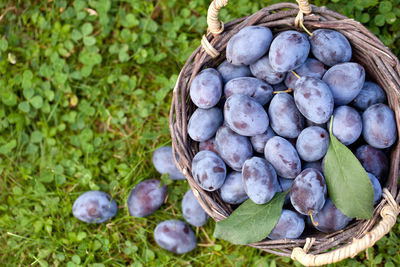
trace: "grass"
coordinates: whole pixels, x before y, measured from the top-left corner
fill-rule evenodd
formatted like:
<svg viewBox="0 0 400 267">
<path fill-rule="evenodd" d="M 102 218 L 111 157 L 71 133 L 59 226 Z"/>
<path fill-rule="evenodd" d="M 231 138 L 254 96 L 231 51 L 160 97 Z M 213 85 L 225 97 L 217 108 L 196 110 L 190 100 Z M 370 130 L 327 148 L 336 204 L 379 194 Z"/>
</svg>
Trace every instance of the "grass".
<svg viewBox="0 0 400 267">
<path fill-rule="evenodd" d="M 153 1 L 132 0 L 128 1 L 95 0 L 83 1 L 49 0 L 45 1 L 2 1 L 0 5 L 0 245 L 0 265 L 15 266 L 218 266 L 293 266 L 290 259 L 267 254 L 252 248 L 236 246 L 212 237 L 215 222 L 209 221 L 204 227 L 195 229 L 200 244 L 193 252 L 179 256 L 167 252 L 156 246 L 152 234 L 154 227 L 163 220 L 172 218 L 183 219 L 180 209 L 180 202 L 189 185 L 184 181 L 172 181 L 166 176 L 161 177 L 152 166 L 151 156 L 156 147 L 169 144 L 168 115 L 172 89 L 180 69 L 188 56 L 200 43 L 200 38 L 206 28 L 206 11 L 209 1 L 202 0 L 188 1 L 167 0 Z M 390 15 L 382 21 L 381 13 L 385 12 L 400 17 L 397 1 L 354 1 L 315 1 L 320 5 L 326 5 L 366 23 L 399 56 L 400 23 L 389 20 Z M 168 184 L 168 199 L 161 209 L 149 217 L 141 219 L 130 217 L 125 206 L 128 193 L 138 182 L 150 178 L 159 178 Z M 82 193 L 89 190 L 102 190 L 112 195 L 119 205 L 119 212 L 115 218 L 102 225 L 93 225 L 80 222 L 71 215 L 71 208 L 74 200 Z M 372 248 L 353 259 L 345 261 L 339 265 L 400 266 L 400 228 L 399 224 Z M 232 0 L 232 4 L 220 12 L 224 21 L 257 11 L 260 7 L 277 1 L 264 1 Z"/>
</svg>

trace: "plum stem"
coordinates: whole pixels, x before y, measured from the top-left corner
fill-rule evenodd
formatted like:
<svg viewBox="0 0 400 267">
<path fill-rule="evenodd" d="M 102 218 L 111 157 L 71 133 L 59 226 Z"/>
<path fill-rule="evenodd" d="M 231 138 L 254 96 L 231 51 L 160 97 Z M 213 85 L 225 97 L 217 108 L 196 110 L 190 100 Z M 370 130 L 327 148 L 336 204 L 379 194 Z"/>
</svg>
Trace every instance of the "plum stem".
<svg viewBox="0 0 400 267">
<path fill-rule="evenodd" d="M 281 91 L 275 91 L 271 92 L 274 94 L 283 93 L 289 93 L 293 92 L 293 89 L 292 88 L 288 88 L 288 89 Z"/>
<path fill-rule="evenodd" d="M 302 21 L 300 21 L 300 24 L 301 26 L 308 35 L 313 36 L 313 32 L 312 34 L 304 25 Z"/>
<path fill-rule="evenodd" d="M 302 78 L 299 76 L 301 75 L 299 75 L 293 70 L 290 72 L 298 79 Z"/>
<path fill-rule="evenodd" d="M 312 222 L 314 226 L 318 226 L 319 223 L 314 221 L 312 214 L 313 214 L 311 210 L 309 212 L 308 210 L 308 215 L 309 215 Z"/>
</svg>

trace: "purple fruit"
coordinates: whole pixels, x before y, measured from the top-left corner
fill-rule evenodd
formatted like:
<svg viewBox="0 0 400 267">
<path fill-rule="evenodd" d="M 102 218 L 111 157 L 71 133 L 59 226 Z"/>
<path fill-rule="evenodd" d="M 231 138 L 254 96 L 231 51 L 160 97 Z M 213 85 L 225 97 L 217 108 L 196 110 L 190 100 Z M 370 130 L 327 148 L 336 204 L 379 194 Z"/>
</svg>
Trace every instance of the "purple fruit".
<svg viewBox="0 0 400 267">
<path fill-rule="evenodd" d="M 299 237 L 303 233 L 305 226 L 305 222 L 303 217 L 299 214 L 293 211 L 289 210 L 283 209 L 280 217 L 277 223 L 271 232 L 267 237 L 273 240 L 282 239 L 295 239 Z"/>
<path fill-rule="evenodd" d="M 188 125 L 188 133 L 191 138 L 195 141 L 202 142 L 200 141 L 205 141 L 209 139 L 214 136 L 218 128 L 222 125 L 223 121 L 223 115 L 221 109 L 217 108 L 206 109 L 202 109 L 198 108 L 194 112 L 190 118 Z"/>
<path fill-rule="evenodd" d="M 104 192 L 100 191 L 88 191 L 79 196 L 75 201 L 72 208 L 72 212 L 75 217 L 80 220 L 84 222 L 91 223 L 101 223 L 106 221 L 115 216 L 117 212 L 118 208 L 116 203 L 109 195 Z"/>
<path fill-rule="evenodd" d="M 226 124 L 235 132 L 241 135 L 246 136 L 252 136 L 263 133 L 267 130 L 269 123 L 268 116 L 262 105 L 246 95 L 234 94 L 227 99 L 225 103 L 224 110 L 224 116 Z"/>
<path fill-rule="evenodd" d="M 153 164 L 156 170 L 161 174 L 169 174 L 170 178 L 174 180 L 184 180 L 185 176 L 178 170 L 173 159 L 172 152 L 172 147 L 168 146 L 164 146 L 164 147 L 157 148 L 154 152 L 152 158 Z"/>
<path fill-rule="evenodd" d="M 208 68 L 203 70 L 196 75 L 192 82 L 190 86 L 190 97 L 194 104 L 199 108 L 208 109 L 216 105 L 219 101 L 221 97 L 222 93 L 222 80 L 221 76 L 218 71 L 212 68 Z"/>
<path fill-rule="evenodd" d="M 328 132 L 324 129 L 320 127 L 314 126 L 310 126 L 312 127 L 305 128 L 300 134 L 297 139 L 296 146 L 299 155 L 302 160 L 312 162 L 310 161 L 315 161 L 319 160 L 324 157 L 328 150 L 330 141 L 329 140 L 329 136 Z"/>
<path fill-rule="evenodd" d="M 308 58 L 303 65 L 302 65 L 293 71 L 301 77 L 306 76 L 318 79 L 321 79 L 324 74 L 326 71 L 325 67 L 323 63 L 317 60 L 312 58 Z M 289 88 L 294 88 L 296 83 L 298 79 L 293 73 L 289 72 L 288 73 L 285 79 L 285 85 Z"/>
<path fill-rule="evenodd" d="M 268 140 L 274 136 L 275 136 L 275 134 L 272 129 L 271 127 L 268 127 L 267 131 L 261 134 L 257 135 L 251 137 L 250 140 L 255 151 L 259 153 L 263 153 L 264 151 L 265 145 Z"/>
<path fill-rule="evenodd" d="M 332 131 L 334 136 L 338 138 L 339 141 L 345 145 L 349 145 L 353 143 L 358 139 L 361 134 L 363 125 L 362 122 L 361 117 L 355 109 L 348 106 L 339 106 L 334 110 L 333 115 Z"/>
<path fill-rule="evenodd" d="M 250 69 L 252 74 L 259 79 L 263 80 L 272 85 L 278 84 L 282 82 L 285 78 L 286 74 L 285 72 L 278 72 L 273 69 L 270 64 L 269 61 L 268 55 L 266 55 L 258 60 L 254 63 L 250 65 Z"/>
<path fill-rule="evenodd" d="M 230 80 L 241 77 L 251 77 L 252 75 L 250 70 L 248 66 L 241 66 L 233 65 L 226 60 L 220 64 L 217 69 L 218 71 L 221 75 L 223 83 L 227 83 Z"/>
<path fill-rule="evenodd" d="M 285 72 L 293 70 L 301 66 L 306 60 L 309 54 L 310 48 L 310 44 L 306 37 L 302 34 L 296 31 L 290 30 L 279 33 L 272 42 L 270 47 L 269 54 L 269 61 L 272 68 L 276 71 L 281 72 Z"/>
<path fill-rule="evenodd" d="M 320 160 L 321 161 L 305 162 L 304 162 L 303 166 L 302 164 L 303 170 L 309 168 L 313 168 L 321 172 L 321 173 L 325 173 L 324 172 L 322 168 L 322 161 Z"/>
<path fill-rule="evenodd" d="M 370 106 L 374 104 L 380 103 L 384 103 L 387 101 L 385 92 L 383 90 L 380 86 L 375 83 L 366 81 L 363 86 L 360 92 L 352 102 L 353 106 L 357 108 L 362 111 L 366 109 Z"/>
<path fill-rule="evenodd" d="M 182 200 L 182 204 L 181 206 L 183 215 L 186 221 L 190 224 L 197 227 L 201 227 L 202 226 L 208 221 L 209 217 L 207 214 L 200 205 L 198 201 L 194 195 L 191 189 L 189 189 L 185 194 Z"/>
<path fill-rule="evenodd" d="M 383 181 L 386 177 L 388 173 L 389 168 L 389 164 L 387 156 L 380 150 L 369 145 L 363 145 L 356 150 L 355 155 L 367 172 L 369 172 L 376 176 L 379 180 Z"/>
<path fill-rule="evenodd" d="M 197 153 L 193 159 L 192 164 L 192 172 L 194 179 L 198 185 L 202 188 L 207 191 L 214 191 L 220 188 L 223 184 L 226 177 L 226 166 L 223 160 L 215 153 L 211 151 L 204 150 Z"/>
<path fill-rule="evenodd" d="M 291 143 L 285 139 L 279 136 L 275 136 L 267 141 L 264 152 L 266 160 L 271 163 L 275 170 L 278 175 L 284 178 L 294 178 L 300 173 L 301 169 L 301 162 L 297 152 Z"/>
<path fill-rule="evenodd" d="M 141 182 L 136 185 L 131 191 L 128 198 L 127 203 L 128 209 L 131 216 L 138 217 L 145 217 L 151 214 L 157 210 L 161 206 L 165 200 L 167 191 L 167 187 L 160 182 L 159 180 L 155 179 L 149 179 Z"/>
<path fill-rule="evenodd" d="M 214 152 L 218 154 L 218 153 L 216 149 L 216 144 L 215 137 L 213 137 L 205 141 L 199 143 L 199 151 L 206 150 L 208 150 Z"/>
<path fill-rule="evenodd" d="M 382 197 L 382 188 L 379 181 L 373 174 L 369 173 L 367 173 L 370 179 L 373 186 L 374 194 L 374 205 L 377 204 Z"/>
<path fill-rule="evenodd" d="M 287 138 L 296 138 L 304 128 L 304 119 L 302 115 L 297 108 L 292 96 L 286 93 L 278 93 L 272 99 L 268 109 L 268 113 L 271 127 L 277 135 Z"/>
<path fill-rule="evenodd" d="M 232 36 L 228 42 L 226 50 L 226 57 L 227 61 L 234 65 L 248 65 L 252 64 L 265 54 L 267 52 L 272 40 L 272 33 L 270 29 L 265 27 L 259 26 L 246 26 L 238 32 Z"/>
<path fill-rule="evenodd" d="M 270 85 L 259 79 L 251 77 L 243 77 L 237 78 L 231 80 L 226 84 L 224 88 L 225 96 L 227 99 L 234 94 L 240 94 L 249 96 L 262 105 L 264 105 L 269 102 L 272 97 L 272 88 Z"/>
<path fill-rule="evenodd" d="M 251 144 L 248 138 L 235 133 L 229 127 L 225 126 L 221 126 L 218 130 L 216 134 L 216 141 L 217 149 L 218 153 L 225 162 L 234 170 L 241 172 L 243 164 L 247 159 L 251 157 L 253 153 Z"/>
<path fill-rule="evenodd" d="M 325 233 L 329 233 L 338 231 L 344 228 L 352 219 L 343 214 L 340 210 L 336 208 L 332 201 L 328 198 L 325 202 L 324 206 L 317 214 L 313 215 L 314 222 L 318 224 L 313 226 L 317 229 Z"/>
<path fill-rule="evenodd" d="M 186 253 L 192 250 L 196 247 L 197 243 L 195 235 L 191 228 L 185 223 L 181 221 L 177 220 L 167 220 L 162 222 L 157 225 L 154 231 L 154 238 L 157 244 L 161 247 L 169 251 L 177 254 L 181 254 Z"/>
<path fill-rule="evenodd" d="M 222 199 L 225 203 L 234 204 L 239 204 L 243 202 L 248 199 L 248 197 L 245 191 L 241 172 L 236 172 L 234 171 L 227 175 L 226 179 L 223 185 L 220 189 L 220 195 Z"/>
</svg>

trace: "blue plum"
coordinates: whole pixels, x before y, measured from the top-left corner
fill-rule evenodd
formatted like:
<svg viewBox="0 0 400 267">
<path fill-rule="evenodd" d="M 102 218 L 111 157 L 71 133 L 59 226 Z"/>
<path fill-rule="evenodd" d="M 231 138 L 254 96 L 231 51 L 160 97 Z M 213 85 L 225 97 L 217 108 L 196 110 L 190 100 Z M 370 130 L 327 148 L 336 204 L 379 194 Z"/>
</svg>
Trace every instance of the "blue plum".
<svg viewBox="0 0 400 267">
<path fill-rule="evenodd" d="M 224 91 L 226 99 L 227 99 L 234 94 L 239 94 L 246 95 L 252 98 L 262 105 L 264 105 L 269 102 L 272 97 L 272 87 L 268 84 L 261 80 L 253 77 L 242 77 L 236 78 L 231 80 L 225 84 Z"/>
<path fill-rule="evenodd" d="M 333 113 L 332 131 L 334 136 L 338 138 L 339 141 L 345 145 L 349 145 L 353 143 L 360 137 L 362 130 L 363 124 L 362 126 L 362 121 L 361 117 L 357 111 L 353 108 L 348 106 L 343 105 L 336 108 Z M 328 122 L 328 128 L 330 123 Z"/>
<path fill-rule="evenodd" d="M 310 48 L 310 43 L 304 35 L 296 31 L 290 30 L 279 33 L 272 42 L 270 47 L 269 54 L 269 61 L 272 68 L 276 71 L 281 72 L 285 72 L 293 70 L 301 66 L 306 60 L 309 54 Z"/>
<path fill-rule="evenodd" d="M 181 206 L 183 215 L 186 221 L 190 224 L 194 226 L 199 227 L 203 226 L 208 221 L 209 217 L 208 215 L 203 209 L 194 195 L 191 189 L 189 189 L 185 194 L 182 200 L 182 202 Z"/>
<path fill-rule="evenodd" d="M 329 136 L 328 132 L 324 129 L 320 127 L 316 126 L 312 126 L 304 129 L 300 134 L 297 139 L 296 146 L 297 151 L 299 155 L 302 160 L 311 162 L 319 160 L 324 157 L 328 150 L 330 141 L 329 140 Z"/>
<path fill-rule="evenodd" d="M 335 65 L 328 70 L 324 75 L 322 79 L 330 88 L 333 96 L 335 105 L 337 106 L 341 105 L 345 105 L 351 102 L 360 92 L 363 86 L 365 79 L 365 70 L 360 64 L 352 62 L 348 62 Z"/>
<path fill-rule="evenodd" d="M 326 71 L 325 67 L 323 63 L 317 60 L 312 58 L 308 58 L 303 65 L 302 65 L 293 71 L 301 77 L 305 76 L 312 77 L 320 80 Z M 293 73 L 289 72 L 288 72 L 286 77 L 285 80 L 285 85 L 289 88 L 295 88 L 295 85 L 298 79 Z"/>
<path fill-rule="evenodd" d="M 225 181 L 223 185 L 220 189 L 220 195 L 223 201 L 230 204 L 239 204 L 243 202 L 248 199 L 248 196 L 245 191 L 242 177 L 242 173 L 234 171 L 227 175 L 227 176 Z"/>
<path fill-rule="evenodd" d="M 380 104 L 375 104 L 366 109 L 362 115 L 363 127 L 362 133 L 364 138 L 367 143 L 373 147 L 381 149 L 389 147 L 393 145 L 397 138 L 397 128 L 394 113 L 387 105 L 379 103 Z"/>
<path fill-rule="evenodd" d="M 275 170 L 278 175 L 284 178 L 295 178 L 301 171 L 301 162 L 297 152 L 291 143 L 285 139 L 279 136 L 274 136 L 267 141 L 264 152 L 266 160 L 271 163 Z"/>
<path fill-rule="evenodd" d="M 366 81 L 363 86 L 360 92 L 352 102 L 353 106 L 360 110 L 365 110 L 370 106 L 374 104 L 381 103 L 386 103 L 387 101 L 386 95 L 382 88 L 374 82 L 370 82 Z"/>
<path fill-rule="evenodd" d="M 199 151 L 206 150 L 212 151 L 218 154 L 216 147 L 216 144 L 215 137 L 213 137 L 205 141 L 199 143 Z"/>
<path fill-rule="evenodd" d="M 211 151 L 205 150 L 197 153 L 192 161 L 192 172 L 194 179 L 198 185 L 202 188 L 207 191 L 214 191 L 220 188 L 223 184 L 225 180 L 226 176 L 226 166 L 223 160 L 215 153 Z"/>
<path fill-rule="evenodd" d="M 218 130 L 216 134 L 216 145 L 218 153 L 221 157 L 232 169 L 237 171 L 241 171 L 244 162 L 253 155 L 252 145 L 247 137 L 238 134 L 234 132 L 228 127 L 223 125 Z"/>
<path fill-rule="evenodd" d="M 269 61 L 268 55 L 266 55 L 258 60 L 254 63 L 250 65 L 250 70 L 253 75 L 259 79 L 263 80 L 272 85 L 278 84 L 282 82 L 285 78 L 286 74 L 286 72 L 278 72 L 273 69 L 270 64 Z"/>
<path fill-rule="evenodd" d="M 299 237 L 303 232 L 305 228 L 305 222 L 303 217 L 299 214 L 293 211 L 289 210 L 283 209 L 280 217 L 277 223 L 271 232 L 267 237 L 273 240 L 282 239 L 295 239 Z"/>
<path fill-rule="evenodd" d="M 347 62 L 351 60 L 352 55 L 352 51 L 351 46 L 349 42 L 345 36 L 339 32 L 329 29 L 318 29 L 313 32 L 313 35 L 309 38 L 311 46 L 311 50 L 314 56 L 326 65 L 331 66 L 341 63 Z"/>
<path fill-rule="evenodd" d="M 257 157 L 253 157 L 245 161 L 242 172 L 243 182 L 245 191 L 249 197 L 254 203 L 259 204 L 264 204 L 268 202 L 272 199 L 276 192 L 280 191 L 280 186 L 277 177 L 276 173 L 272 165 L 262 158 Z"/>
<path fill-rule="evenodd" d="M 261 134 L 250 137 L 250 140 L 255 152 L 262 153 L 264 152 L 265 145 L 266 143 L 271 137 L 276 136 L 274 132 L 271 127 L 268 127 L 267 131 Z"/>
<path fill-rule="evenodd" d="M 212 68 L 208 68 L 203 70 L 196 75 L 192 82 L 190 86 L 190 97 L 193 102 L 196 106 L 200 108 L 207 109 L 212 107 L 216 105 L 220 100 L 222 93 L 222 89 L 223 85 L 221 76 L 218 71 Z"/>
<path fill-rule="evenodd" d="M 116 203 L 107 193 L 100 191 L 87 191 L 78 197 L 75 201 L 72 207 L 72 212 L 75 217 L 80 220 L 84 222 L 91 223 L 102 223 L 108 220 L 116 215 L 118 208 Z"/>
<path fill-rule="evenodd" d="M 382 182 L 386 177 L 388 173 L 389 167 L 389 162 L 387 157 L 384 152 L 380 150 L 369 145 L 363 145 L 355 150 L 355 155 L 362 165 L 366 171 L 372 174 L 377 177 Z"/>
<path fill-rule="evenodd" d="M 304 128 L 304 119 L 301 113 L 297 108 L 292 96 L 286 93 L 278 93 L 272 99 L 268 109 L 268 113 L 270 121 L 270 125 L 276 134 L 286 138 L 296 138 Z"/>
<path fill-rule="evenodd" d="M 324 173 L 322 166 L 322 160 L 319 161 L 308 162 L 304 162 L 303 166 L 302 164 L 303 170 L 309 168 L 313 168 L 321 172 L 322 173 Z"/>
<path fill-rule="evenodd" d="M 153 164 L 156 170 L 161 174 L 169 174 L 170 178 L 174 180 L 184 180 L 185 176 L 178 170 L 173 159 L 172 151 L 172 147 L 170 146 L 164 146 L 156 149 L 153 154 L 152 159 Z"/>
<path fill-rule="evenodd" d="M 195 141 L 201 142 L 209 139 L 214 136 L 218 128 L 222 125 L 223 121 L 223 115 L 221 109 L 217 108 L 203 109 L 198 108 L 194 112 L 190 118 L 189 121 L 187 130 L 190 137 Z"/>
<path fill-rule="evenodd" d="M 334 101 L 333 96 L 330 89 L 327 84 L 322 81 L 321 80 L 305 76 L 307 77 L 302 77 L 296 82 L 294 94 L 294 99 L 297 107 L 303 116 L 309 120 L 313 122 L 318 124 L 322 123 L 327 122 L 332 114 L 334 106 Z"/>
<path fill-rule="evenodd" d="M 234 65 L 248 65 L 252 64 L 265 54 L 267 52 L 272 40 L 272 33 L 270 29 L 265 27 L 259 26 L 246 26 L 230 38 L 227 45 L 226 52 L 226 57 L 227 61 Z"/>
<path fill-rule="evenodd" d="M 313 215 L 314 221 L 319 224 L 314 226 L 315 228 L 325 233 L 329 233 L 338 231 L 342 229 L 347 226 L 347 225 L 352 219 L 343 214 L 340 210 L 336 208 L 331 199 L 327 198 L 323 207 L 317 214 Z"/>
<path fill-rule="evenodd" d="M 141 182 L 136 185 L 131 191 L 128 198 L 127 203 L 128 209 L 131 216 L 138 217 L 145 217 L 151 214 L 157 210 L 161 206 L 165 200 L 167 191 L 167 187 L 158 180 L 156 179 L 149 179 Z"/>
<path fill-rule="evenodd" d="M 370 179 L 373 186 L 374 194 L 374 204 L 377 204 L 382 197 L 382 189 L 381 185 L 379 181 L 373 174 L 369 173 L 367 173 Z"/>
<path fill-rule="evenodd" d="M 241 77 L 251 77 L 252 75 L 250 70 L 249 67 L 244 65 L 241 66 L 233 65 L 226 60 L 220 64 L 217 69 L 220 74 L 221 74 L 222 80 L 225 84 L 230 80 Z"/>
<path fill-rule="evenodd" d="M 325 180 L 321 172 L 313 168 L 309 168 L 304 170 L 295 178 L 294 182 L 291 187 L 290 196 L 291 202 L 294 208 L 300 213 L 304 215 L 312 215 L 317 214 L 323 208 L 325 201 L 327 197 L 327 189 Z"/>
<path fill-rule="evenodd" d="M 224 113 L 225 123 L 235 132 L 241 135 L 246 136 L 252 136 L 263 133 L 267 130 L 269 123 L 268 116 L 262 105 L 257 102 L 249 96 L 238 94 L 234 94 L 227 99 L 224 106 Z"/>
<path fill-rule="evenodd" d="M 190 227 L 185 223 L 179 220 L 167 220 L 162 222 L 157 225 L 154 231 L 154 238 L 157 244 L 161 247 L 169 251 L 177 254 L 181 254 L 189 252 L 195 248 L 197 244 L 196 238 L 194 233 Z"/>
</svg>

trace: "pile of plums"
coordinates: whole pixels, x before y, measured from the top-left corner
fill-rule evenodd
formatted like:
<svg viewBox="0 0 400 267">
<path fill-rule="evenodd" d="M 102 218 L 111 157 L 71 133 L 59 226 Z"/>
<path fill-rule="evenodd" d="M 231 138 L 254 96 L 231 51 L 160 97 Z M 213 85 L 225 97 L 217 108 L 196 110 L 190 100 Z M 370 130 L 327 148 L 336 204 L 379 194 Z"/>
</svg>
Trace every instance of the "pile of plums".
<svg viewBox="0 0 400 267">
<path fill-rule="evenodd" d="M 351 149 L 367 172 L 374 188 L 374 198 L 375 204 L 380 200 L 382 193 L 381 185 L 387 177 L 389 167 L 387 153 L 396 140 L 397 130 L 393 111 L 386 105 L 386 94 L 380 86 L 371 81 L 365 81 L 366 75 L 364 67 L 355 62 L 351 62 L 352 48 L 345 36 L 339 32 L 328 29 L 316 29 L 310 36 L 293 30 L 281 32 L 274 36 L 269 28 L 258 26 L 246 26 L 229 39 L 226 50 L 226 60 L 216 68 L 207 68 L 198 73 L 190 85 L 190 98 L 197 108 L 188 121 L 188 135 L 199 144 L 199 151 L 192 160 L 192 174 L 198 185 L 205 190 L 217 192 L 226 203 L 239 204 L 249 198 L 256 204 L 268 203 L 276 193 L 291 190 L 277 225 L 269 235 L 269 239 L 298 238 L 306 227 L 305 218 L 315 219 L 309 226 L 326 233 L 335 232 L 345 227 L 352 219 L 344 215 L 329 198 L 324 175 L 324 159 L 330 144 L 329 128 L 332 116 L 332 133 L 342 143 Z"/>
<path fill-rule="evenodd" d="M 163 204 L 166 199 L 167 193 L 167 186 L 157 179 L 147 179 L 135 185 L 128 196 L 127 203 L 129 214 L 134 217 L 145 217 L 155 212 Z M 72 211 L 74 216 L 83 222 L 92 223 L 101 223 L 106 221 L 115 216 L 118 208 L 116 203 L 107 193 L 100 191 L 88 191 L 77 198 L 73 205 Z M 197 243 L 195 235 L 193 231 L 185 222 L 178 220 L 166 220 L 157 225 L 154 231 L 154 238 L 158 245 L 165 249 L 178 254 L 186 253 L 192 250 L 196 247 Z M 185 180 L 184 176 L 177 168 L 173 160 L 172 148 L 168 146 L 157 148 L 153 154 L 153 165 L 160 174 L 168 174 L 171 179 L 176 180 Z M 202 226 L 208 221 L 209 217 L 201 207 L 191 190 L 188 190 L 182 200 L 181 208 L 184 217 L 187 222 L 192 225 L 198 227 Z"/>
</svg>

